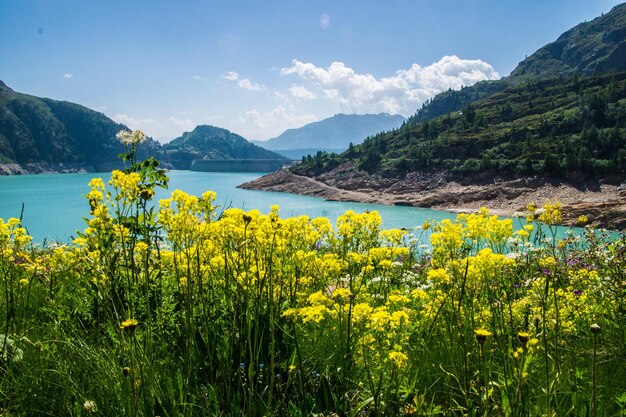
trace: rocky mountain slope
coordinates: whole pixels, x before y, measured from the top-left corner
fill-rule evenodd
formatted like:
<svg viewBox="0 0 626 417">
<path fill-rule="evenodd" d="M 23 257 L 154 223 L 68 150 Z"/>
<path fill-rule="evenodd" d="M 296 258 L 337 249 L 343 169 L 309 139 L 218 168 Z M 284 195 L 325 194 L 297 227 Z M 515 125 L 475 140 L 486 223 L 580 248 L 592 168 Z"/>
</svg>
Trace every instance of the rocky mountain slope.
<svg viewBox="0 0 626 417">
<path fill-rule="evenodd" d="M 509 76 L 507 81 L 516 83 L 535 78 L 571 77 L 575 74 L 582 76 L 587 76 L 626 71 L 626 3 L 614 7 L 610 12 L 589 22 L 585 22 L 578 25 L 559 36 L 557 40 L 546 45 L 527 58 L 523 60 Z"/>
</svg>

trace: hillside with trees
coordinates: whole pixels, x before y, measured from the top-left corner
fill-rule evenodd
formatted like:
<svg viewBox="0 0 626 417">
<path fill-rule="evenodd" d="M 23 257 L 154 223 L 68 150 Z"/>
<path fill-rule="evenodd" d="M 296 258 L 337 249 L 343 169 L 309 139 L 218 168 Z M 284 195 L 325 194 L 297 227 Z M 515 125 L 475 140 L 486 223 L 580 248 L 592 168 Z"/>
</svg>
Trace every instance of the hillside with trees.
<svg viewBox="0 0 626 417">
<path fill-rule="evenodd" d="M 15 92 L 0 81 L 0 163 L 27 164 L 39 163 L 50 164 L 82 164 L 97 170 L 106 169 L 119 161 L 118 155 L 124 151 L 124 145 L 114 136 L 121 130 L 128 130 L 126 126 L 115 122 L 103 114 L 74 103 L 36 97 Z M 161 146 L 153 140 L 147 140 L 139 147 L 139 157 L 144 157 L 155 154 Z"/>
<path fill-rule="evenodd" d="M 0 173 L 70 172 L 79 170 L 96 171 L 107 171 L 123 165 L 117 156 L 125 151 L 125 147 L 115 136 L 121 130 L 128 130 L 127 126 L 115 122 L 103 114 L 75 103 L 42 98 L 16 92 L 0 81 Z M 224 129 L 210 126 L 198 126 L 191 132 L 187 132 L 164 146 L 149 138 L 140 144 L 137 157 L 144 159 L 156 155 L 166 166 L 178 169 L 189 169 L 193 159 L 284 159 L 283 156 L 254 145 L 242 137 Z"/>
<path fill-rule="evenodd" d="M 193 159 L 285 159 L 283 156 L 251 143 L 239 135 L 222 128 L 206 125 L 196 126 L 192 132 L 187 132 L 163 146 L 162 157 L 179 169 L 189 169 Z"/>
<path fill-rule="evenodd" d="M 305 159 L 294 171 L 299 174 L 316 175 L 350 161 L 356 161 L 355 169 L 390 176 L 403 176 L 412 171 L 441 169 L 457 173 L 475 173 L 487 171 L 528 175 L 541 174 L 566 177 L 572 175 L 595 177 L 626 173 L 626 72 L 595 77 L 543 80 L 512 85 L 484 99 L 465 105 L 461 111 L 448 113 L 420 123 L 409 123 L 393 131 L 376 135 L 338 155 L 320 153 L 314 157 Z"/>
<path fill-rule="evenodd" d="M 409 123 L 423 122 L 450 112 L 459 111 L 468 104 L 480 100 L 505 89 L 507 85 L 556 78 L 567 78 L 575 76 L 589 76 L 626 71 L 626 3 L 613 8 L 610 12 L 589 22 L 582 23 L 564 33 L 555 41 L 543 47 L 519 63 L 509 76 L 496 81 L 484 81 L 456 90 L 449 90 L 440 94 L 429 100 L 409 119 Z"/>
</svg>

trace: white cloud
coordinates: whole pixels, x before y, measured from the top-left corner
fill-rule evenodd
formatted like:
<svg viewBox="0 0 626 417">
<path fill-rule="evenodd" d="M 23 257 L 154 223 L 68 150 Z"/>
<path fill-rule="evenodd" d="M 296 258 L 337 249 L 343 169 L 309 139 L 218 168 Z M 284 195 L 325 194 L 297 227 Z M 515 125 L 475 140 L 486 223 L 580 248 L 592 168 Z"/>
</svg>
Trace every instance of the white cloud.
<svg viewBox="0 0 626 417">
<path fill-rule="evenodd" d="M 222 79 L 223 78 L 230 81 L 235 81 L 239 79 L 239 75 L 237 72 L 233 71 L 229 71 L 222 75 Z"/>
<path fill-rule="evenodd" d="M 270 137 L 278 135 L 288 128 L 296 128 L 319 119 L 317 116 L 300 112 L 292 107 L 287 108 L 279 104 L 277 107 L 267 112 L 261 112 L 255 109 L 246 111 L 244 115 L 238 117 L 236 123 L 238 127 L 237 130 L 242 132 L 242 135 L 247 138 Z"/>
<path fill-rule="evenodd" d="M 238 73 L 234 71 L 228 71 L 222 75 L 222 79 L 223 78 L 229 81 L 237 81 L 237 85 L 241 88 L 250 91 L 264 91 L 268 89 L 264 85 L 252 82 L 247 78 L 242 79 Z"/>
<path fill-rule="evenodd" d="M 249 91 L 263 91 L 267 89 L 266 87 L 260 84 L 251 82 L 249 79 L 246 78 L 238 81 L 238 85 L 240 88 L 245 89 Z"/>
<path fill-rule="evenodd" d="M 65 73 L 63 76 L 63 78 L 68 79 L 70 79 L 74 77 L 74 74 L 70 73 Z"/>
<path fill-rule="evenodd" d="M 174 117 L 170 117 L 169 116 L 168 121 L 171 125 L 178 127 L 181 132 L 188 132 L 193 130 L 197 125 L 193 120 L 189 119 L 179 119 Z"/>
<path fill-rule="evenodd" d="M 310 91 L 303 85 L 292 85 L 289 89 L 290 94 L 294 97 L 297 98 L 305 100 L 311 100 L 317 98 L 317 97 L 314 93 Z"/>
<path fill-rule="evenodd" d="M 193 77 L 192 75 L 192 79 L 197 80 L 201 80 L 204 78 L 198 75 L 194 75 Z"/>
<path fill-rule="evenodd" d="M 143 131 L 149 136 L 162 142 L 165 142 L 180 136 L 183 132 L 192 130 L 197 126 L 196 122 L 190 119 L 179 119 L 175 117 L 167 117 L 164 121 L 160 121 L 150 118 L 136 118 L 126 114 L 118 114 L 113 115 L 112 119 L 127 126 L 131 129 L 139 129 Z"/>
<path fill-rule="evenodd" d="M 135 118 L 129 115 L 125 114 L 118 113 L 111 118 L 118 123 L 124 124 L 131 129 L 138 129 L 142 130 L 150 136 L 152 135 L 149 132 L 156 129 L 161 125 L 155 120 L 150 118 L 142 119 Z"/>
<path fill-rule="evenodd" d="M 320 27 L 325 30 L 330 26 L 330 15 L 327 13 L 323 13 L 320 17 Z"/>
<path fill-rule="evenodd" d="M 470 85 L 482 80 L 501 78 L 490 64 L 480 60 L 465 60 L 454 56 L 445 56 L 438 61 L 426 67 L 414 64 L 409 68 L 399 70 L 392 76 L 377 78 L 370 74 L 357 72 L 341 62 L 334 62 L 326 68 L 294 60 L 291 67 L 282 68 L 280 72 L 283 76 L 295 75 L 308 85 L 288 89 L 294 97 L 307 91 L 314 95 L 309 89 L 317 91 L 321 97 L 334 102 L 344 111 L 358 113 L 370 113 L 385 112 L 407 116 L 413 114 L 424 101 L 441 92 L 450 88 L 455 89 Z"/>
</svg>

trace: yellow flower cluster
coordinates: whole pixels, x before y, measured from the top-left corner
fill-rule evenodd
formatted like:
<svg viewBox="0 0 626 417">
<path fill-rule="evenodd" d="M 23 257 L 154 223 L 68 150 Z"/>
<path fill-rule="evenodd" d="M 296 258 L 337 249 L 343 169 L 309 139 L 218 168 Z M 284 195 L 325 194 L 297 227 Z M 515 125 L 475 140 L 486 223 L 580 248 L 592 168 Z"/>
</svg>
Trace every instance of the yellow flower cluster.
<svg viewBox="0 0 626 417">
<path fill-rule="evenodd" d="M 116 190 L 115 201 L 123 200 L 130 202 L 136 201 L 139 197 L 140 190 L 139 185 L 140 179 L 141 179 L 139 174 L 135 172 L 126 173 L 115 169 L 112 173 L 111 179 L 108 183 Z M 98 186 L 101 184 L 96 184 L 94 185 Z M 94 187 L 92 185 L 92 193 Z"/>
<path fill-rule="evenodd" d="M 345 378 L 375 394 L 374 381 L 382 387 L 408 383 L 402 376 L 424 368 L 420 361 L 425 355 L 436 359 L 438 365 L 453 357 L 452 363 L 434 367 L 442 381 L 448 379 L 447 369 L 458 365 L 458 358 L 485 357 L 496 367 L 496 359 L 509 362 L 506 369 L 526 368 L 532 378 L 534 353 L 581 340 L 581 334 L 621 303 L 623 279 L 608 279 L 597 264 L 605 259 L 619 259 L 622 253 L 614 249 L 613 258 L 604 255 L 609 249 L 587 257 L 585 248 L 567 253 L 575 244 L 533 247 L 533 236 L 542 232 L 542 223 L 526 224 L 514 232 L 512 220 L 498 218 L 485 209 L 439 222 L 427 222 L 421 228 L 432 232 L 423 249 L 410 242 L 406 230 L 380 230 L 381 218 L 377 212 L 346 212 L 334 225 L 326 218 L 293 217 L 281 219 L 278 205 L 267 213 L 230 208 L 219 213 L 214 192 L 206 192 L 199 198 L 177 189 L 159 204 L 153 216 L 136 211 L 142 202 L 140 174 L 114 171 L 107 188 L 102 179 L 92 179 L 87 197 L 92 211 L 86 228 L 70 247 L 61 246 L 36 252 L 29 248 L 30 240 L 18 220 L 0 221 L 0 265 L 20 272 L 10 276 L 20 293 L 39 288 L 44 295 L 64 285 L 84 301 L 84 316 L 102 306 L 102 300 L 122 299 L 121 308 L 107 317 L 138 317 L 142 332 L 132 333 L 139 326 L 136 318 L 114 324 L 139 339 L 145 329 L 160 335 L 182 334 L 181 326 L 190 326 L 193 337 L 216 329 L 212 338 L 231 337 L 219 346 L 243 347 L 241 354 L 269 355 L 288 374 L 305 375 L 309 370 L 348 369 L 354 373 Z M 541 209 L 529 208 L 533 222 L 559 223 L 563 214 L 559 203 L 548 203 Z M 152 235 L 138 232 L 148 222 Z M 160 317 L 159 328 L 150 327 L 155 316 Z M 265 353 L 278 343 L 281 349 Z M 480 344 L 466 343 L 472 337 Z M 481 370 L 469 369 L 473 376 Z"/>
</svg>

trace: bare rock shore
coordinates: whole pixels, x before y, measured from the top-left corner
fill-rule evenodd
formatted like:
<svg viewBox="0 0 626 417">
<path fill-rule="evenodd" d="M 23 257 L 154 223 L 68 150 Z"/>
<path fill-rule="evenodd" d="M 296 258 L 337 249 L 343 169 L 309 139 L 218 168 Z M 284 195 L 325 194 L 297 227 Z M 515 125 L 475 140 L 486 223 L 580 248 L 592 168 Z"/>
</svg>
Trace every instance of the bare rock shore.
<svg viewBox="0 0 626 417">
<path fill-rule="evenodd" d="M 607 183 L 580 180 L 567 182 L 542 177 L 504 178 L 492 175 L 476 176 L 471 178 L 455 177 L 442 172 L 410 173 L 404 178 L 386 178 L 365 173 L 348 166 L 342 166 L 330 172 L 314 177 L 301 176 L 285 170 L 269 174 L 251 182 L 240 185 L 239 188 L 283 192 L 320 197 L 333 201 L 349 201 L 434 208 L 456 212 L 472 212 L 486 206 L 493 214 L 510 215 L 518 211 L 523 211 L 528 204 L 533 203 L 540 206 L 550 199 L 560 201 L 564 206 L 564 224 L 574 224 L 579 215 L 586 215 L 594 226 L 622 231 L 626 230 L 626 185 L 618 180 Z"/>
</svg>

